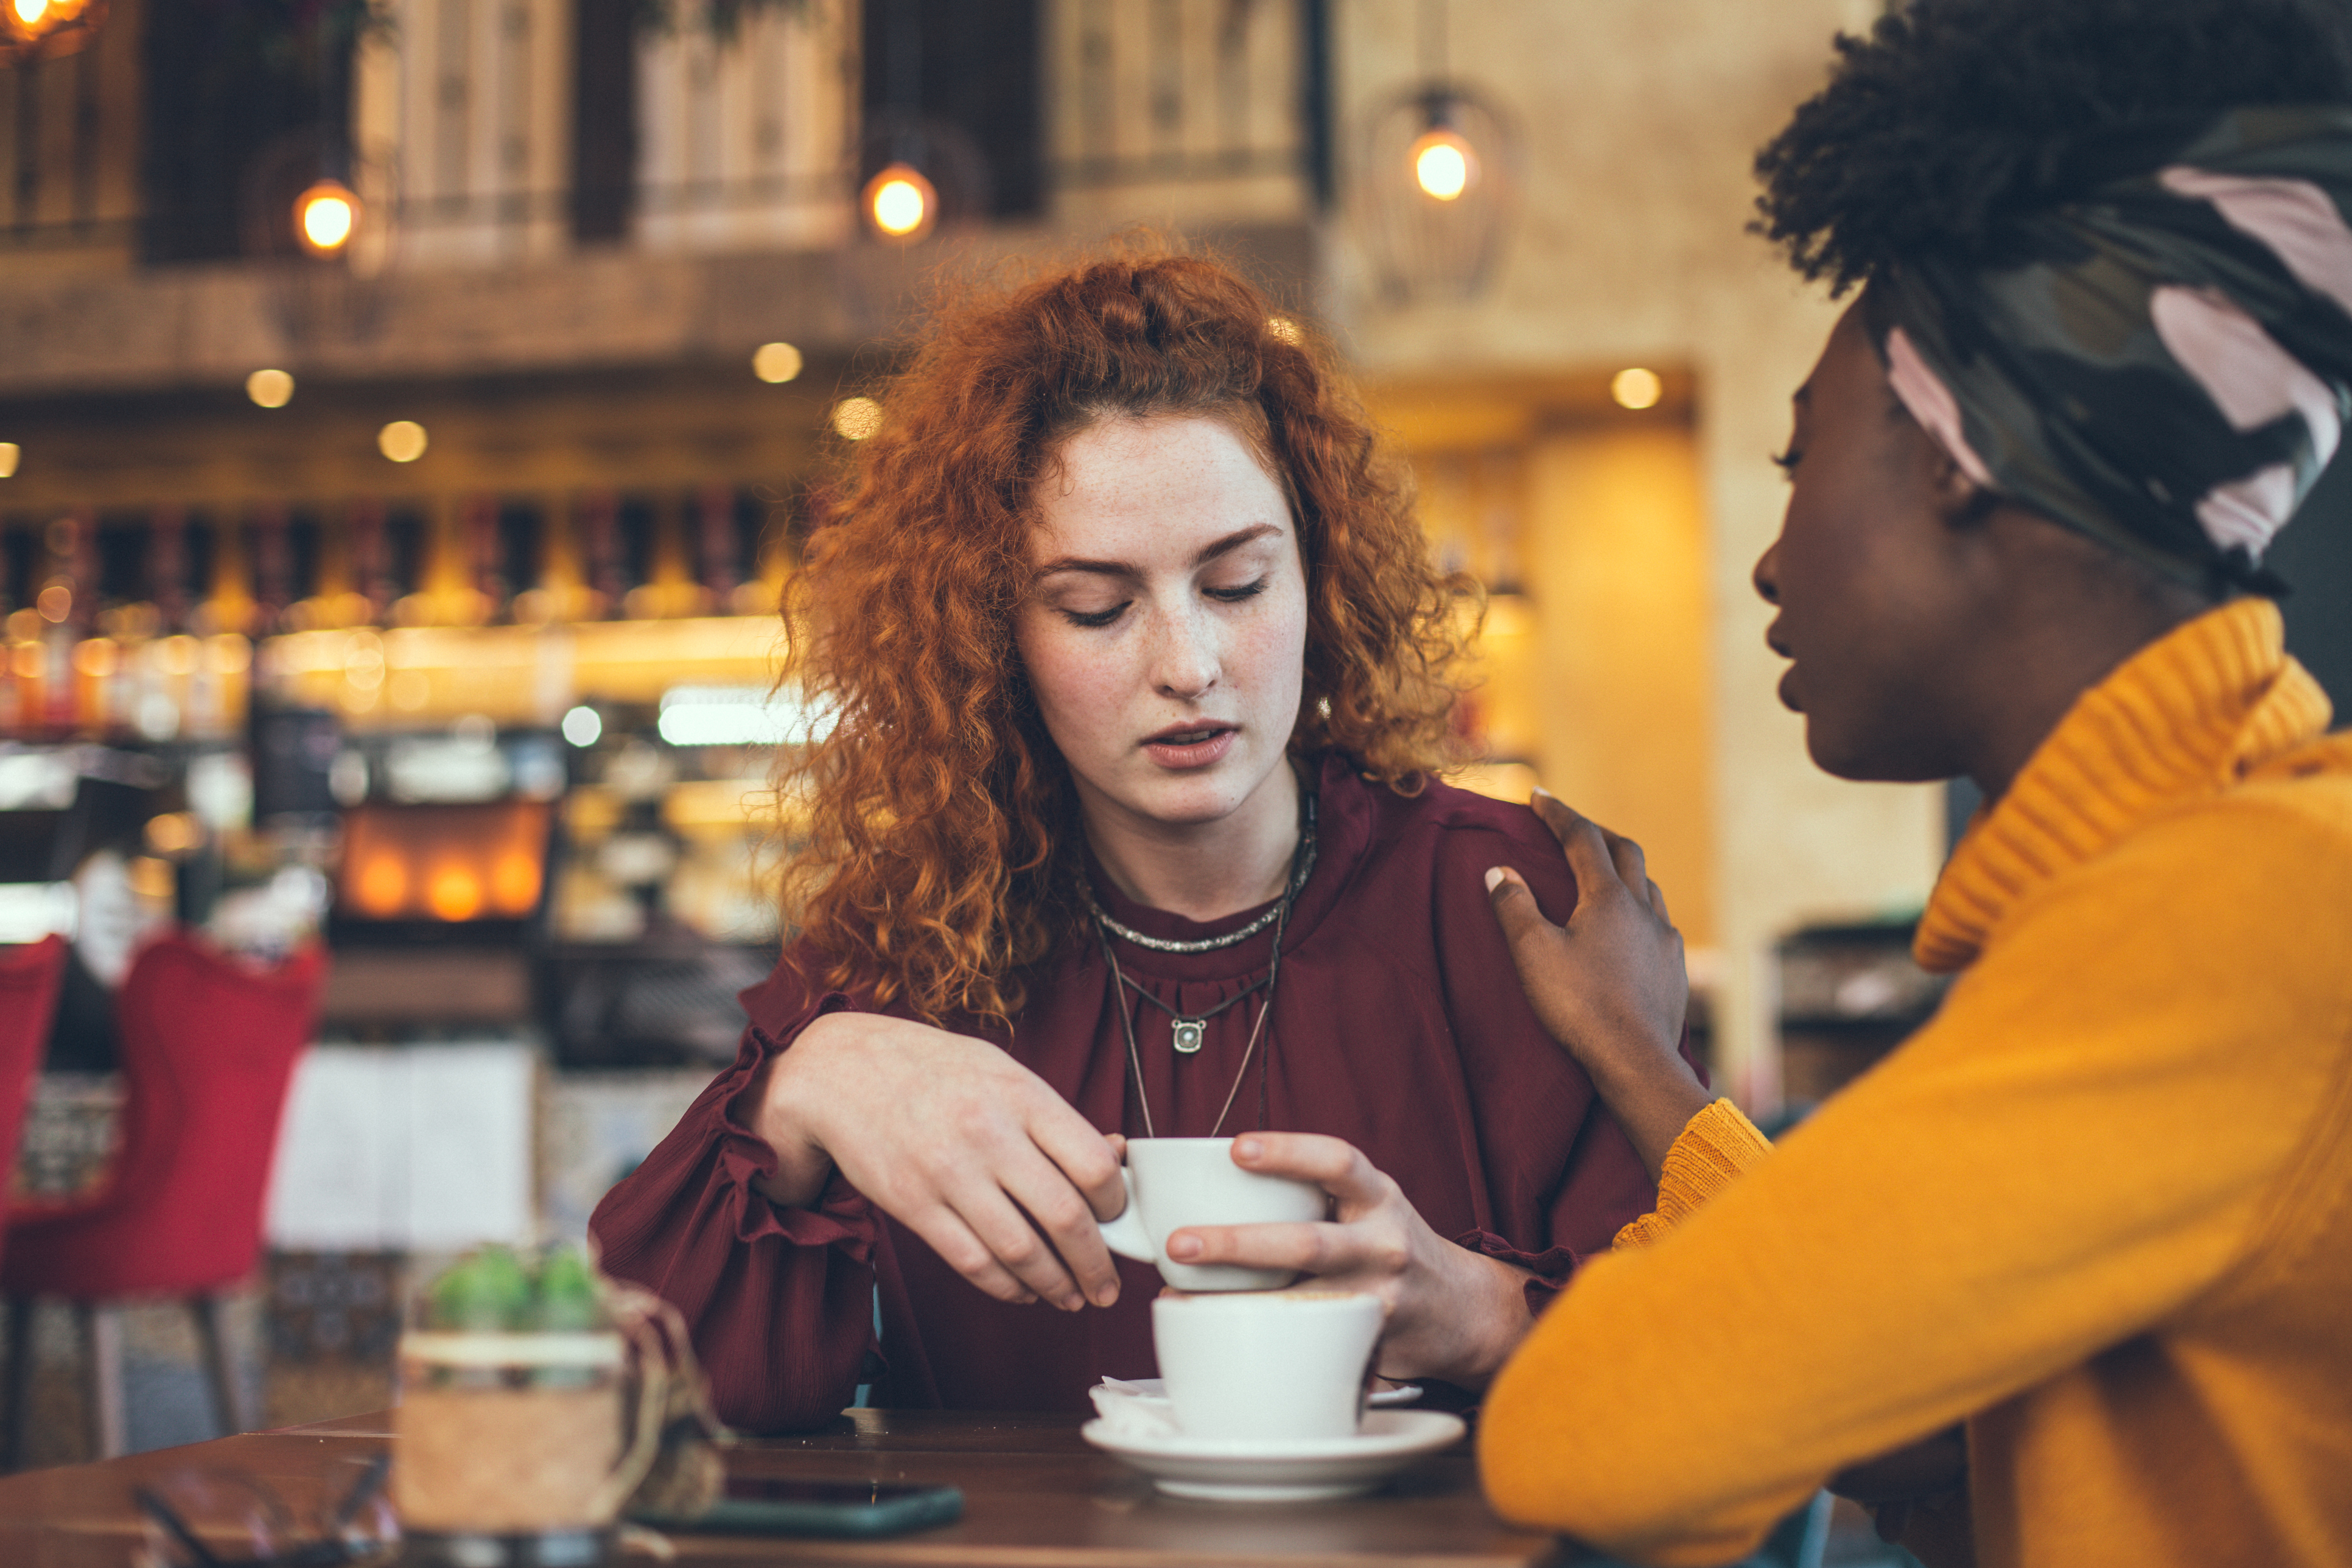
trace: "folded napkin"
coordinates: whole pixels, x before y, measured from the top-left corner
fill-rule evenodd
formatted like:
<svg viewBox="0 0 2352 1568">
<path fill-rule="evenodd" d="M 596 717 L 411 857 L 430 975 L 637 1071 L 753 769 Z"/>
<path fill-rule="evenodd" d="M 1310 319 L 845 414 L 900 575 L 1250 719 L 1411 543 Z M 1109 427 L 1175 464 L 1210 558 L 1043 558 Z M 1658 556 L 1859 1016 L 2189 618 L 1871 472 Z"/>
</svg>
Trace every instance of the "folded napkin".
<svg viewBox="0 0 2352 1568">
<path fill-rule="evenodd" d="M 1106 1376 L 1089 1391 L 1091 1400 L 1111 1435 L 1129 1438 L 1174 1438 L 1182 1436 L 1163 1379 L 1125 1380 Z M 1416 1384 L 1402 1384 L 1371 1392 L 1365 1404 L 1376 1408 L 1413 1403 L 1423 1391 Z"/>
<path fill-rule="evenodd" d="M 1089 1391 L 1093 1404 L 1111 1436 L 1131 1439 L 1168 1439 L 1181 1436 L 1163 1380 L 1129 1381 L 1106 1377 Z"/>
</svg>

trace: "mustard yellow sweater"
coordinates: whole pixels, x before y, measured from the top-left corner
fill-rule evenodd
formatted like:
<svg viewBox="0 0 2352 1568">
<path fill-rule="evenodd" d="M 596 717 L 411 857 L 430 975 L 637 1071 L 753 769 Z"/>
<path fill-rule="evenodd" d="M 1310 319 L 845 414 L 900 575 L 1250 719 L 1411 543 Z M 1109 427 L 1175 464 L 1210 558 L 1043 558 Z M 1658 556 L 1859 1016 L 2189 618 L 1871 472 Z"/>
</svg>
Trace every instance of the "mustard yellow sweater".
<svg viewBox="0 0 2352 1568">
<path fill-rule="evenodd" d="M 1974 1550 L 1982 1564 L 2285 1567 L 2352 1563 L 2352 736 L 2326 737 L 2326 698 L 2284 650 L 2275 608 L 2252 600 L 2218 609 L 2144 649 L 2082 699 L 1956 851 L 1916 939 L 1922 962 L 1963 972 L 1933 1023 L 1772 1149 L 1710 1110 L 1687 1130 L 1657 1215 L 1579 1274 L 1489 1393 L 1478 1441 L 1485 1479 L 1498 1510 L 1647 1563 L 1696 1565 L 1736 1558 L 1838 1468 L 1966 1420 Z"/>
</svg>

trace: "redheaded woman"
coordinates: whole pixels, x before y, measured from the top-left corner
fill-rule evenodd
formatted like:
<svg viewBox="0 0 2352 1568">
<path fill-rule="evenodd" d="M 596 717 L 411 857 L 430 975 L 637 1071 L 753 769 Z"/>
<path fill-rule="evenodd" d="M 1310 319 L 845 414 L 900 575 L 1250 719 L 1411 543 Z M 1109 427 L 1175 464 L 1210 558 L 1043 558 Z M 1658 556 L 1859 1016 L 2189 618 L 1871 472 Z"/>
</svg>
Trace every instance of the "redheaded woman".
<svg viewBox="0 0 2352 1568">
<path fill-rule="evenodd" d="M 1404 483 L 1319 347 L 1232 272 L 1200 258 L 1115 258 L 959 304 L 939 319 L 817 529 L 797 583 L 801 678 L 839 713 L 837 729 L 793 763 L 787 788 L 809 809 L 808 847 L 790 870 L 800 932 L 772 979 L 752 993 L 741 1055 L 594 1219 L 606 1268 L 675 1301 L 692 1323 L 725 1419 L 764 1431 L 821 1423 L 870 1381 L 877 1405 L 1080 1410 L 1098 1376 L 1150 1376 L 1150 1270 L 1110 1258 L 1093 1226 L 1122 1205 L 1113 1135 L 1237 1135 L 1237 1163 L 1318 1183 L 1332 1197 L 1327 1223 L 1178 1232 L 1171 1256 L 1295 1268 L 1389 1300 L 1381 1373 L 1475 1392 L 1520 1339 L 1537 1303 L 1653 1199 L 1651 1173 L 1528 1006 L 1486 902 L 1483 874 L 1500 860 L 1521 865 L 1552 909 L 1573 899 L 1556 846 L 1528 812 L 1445 787 L 1457 587 L 1429 565 Z"/>
</svg>

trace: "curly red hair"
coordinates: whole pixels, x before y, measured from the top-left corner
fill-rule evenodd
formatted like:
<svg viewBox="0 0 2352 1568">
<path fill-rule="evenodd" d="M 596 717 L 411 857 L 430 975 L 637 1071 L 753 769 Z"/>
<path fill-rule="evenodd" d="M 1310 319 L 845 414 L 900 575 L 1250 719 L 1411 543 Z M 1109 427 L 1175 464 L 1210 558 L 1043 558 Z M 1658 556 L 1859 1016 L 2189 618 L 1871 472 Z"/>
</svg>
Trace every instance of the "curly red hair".
<svg viewBox="0 0 2352 1568">
<path fill-rule="evenodd" d="M 804 973 L 931 1019 L 1010 1020 L 1024 1003 L 1023 975 L 1072 930 L 1076 793 L 1034 708 L 1014 646 L 1013 616 L 1031 588 L 1031 489 L 1060 441 L 1104 416 L 1203 416 L 1224 418 L 1250 443 L 1291 499 L 1309 586 L 1303 700 L 1289 748 L 1296 754 L 1333 750 L 1402 792 L 1460 760 L 1449 718 L 1462 637 L 1454 609 L 1473 586 L 1430 563 L 1403 464 L 1385 452 L 1328 351 L 1230 268 L 1194 256 L 1122 253 L 1017 286 L 968 291 L 944 304 L 908 367 L 883 392 L 880 429 L 853 449 L 842 486 L 819 508 L 786 600 L 798 677 L 808 697 L 837 715 L 828 736 L 780 765 L 780 793 L 805 808 L 807 839 L 786 867 L 785 905 L 797 912 Z"/>
</svg>

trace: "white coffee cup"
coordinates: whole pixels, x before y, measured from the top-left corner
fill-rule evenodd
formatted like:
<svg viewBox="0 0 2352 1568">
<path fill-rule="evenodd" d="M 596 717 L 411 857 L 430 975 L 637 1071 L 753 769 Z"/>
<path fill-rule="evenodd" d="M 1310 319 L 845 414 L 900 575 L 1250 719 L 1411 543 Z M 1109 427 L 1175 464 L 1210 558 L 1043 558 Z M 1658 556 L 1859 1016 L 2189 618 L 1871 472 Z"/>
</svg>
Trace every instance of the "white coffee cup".
<svg viewBox="0 0 2352 1568">
<path fill-rule="evenodd" d="M 1152 1303 L 1155 1349 L 1179 1426 L 1187 1438 L 1266 1440 L 1326 1440 L 1353 1436 L 1362 1417 L 1366 1367 L 1385 1317 L 1380 1299 L 1365 1294 L 1307 1290 L 1159 1298 Z"/>
<path fill-rule="evenodd" d="M 1166 1259 L 1162 1248 L 1169 1234 L 1189 1226 L 1315 1222 L 1326 1216 L 1327 1195 L 1313 1184 L 1244 1170 L 1232 1163 L 1232 1138 L 1129 1139 L 1123 1177 L 1129 1200 L 1118 1218 L 1098 1224 L 1106 1246 L 1119 1255 L 1156 1265 L 1167 1283 L 1185 1291 L 1250 1291 L 1277 1289 L 1297 1277 L 1293 1270 L 1181 1264 Z"/>
</svg>

